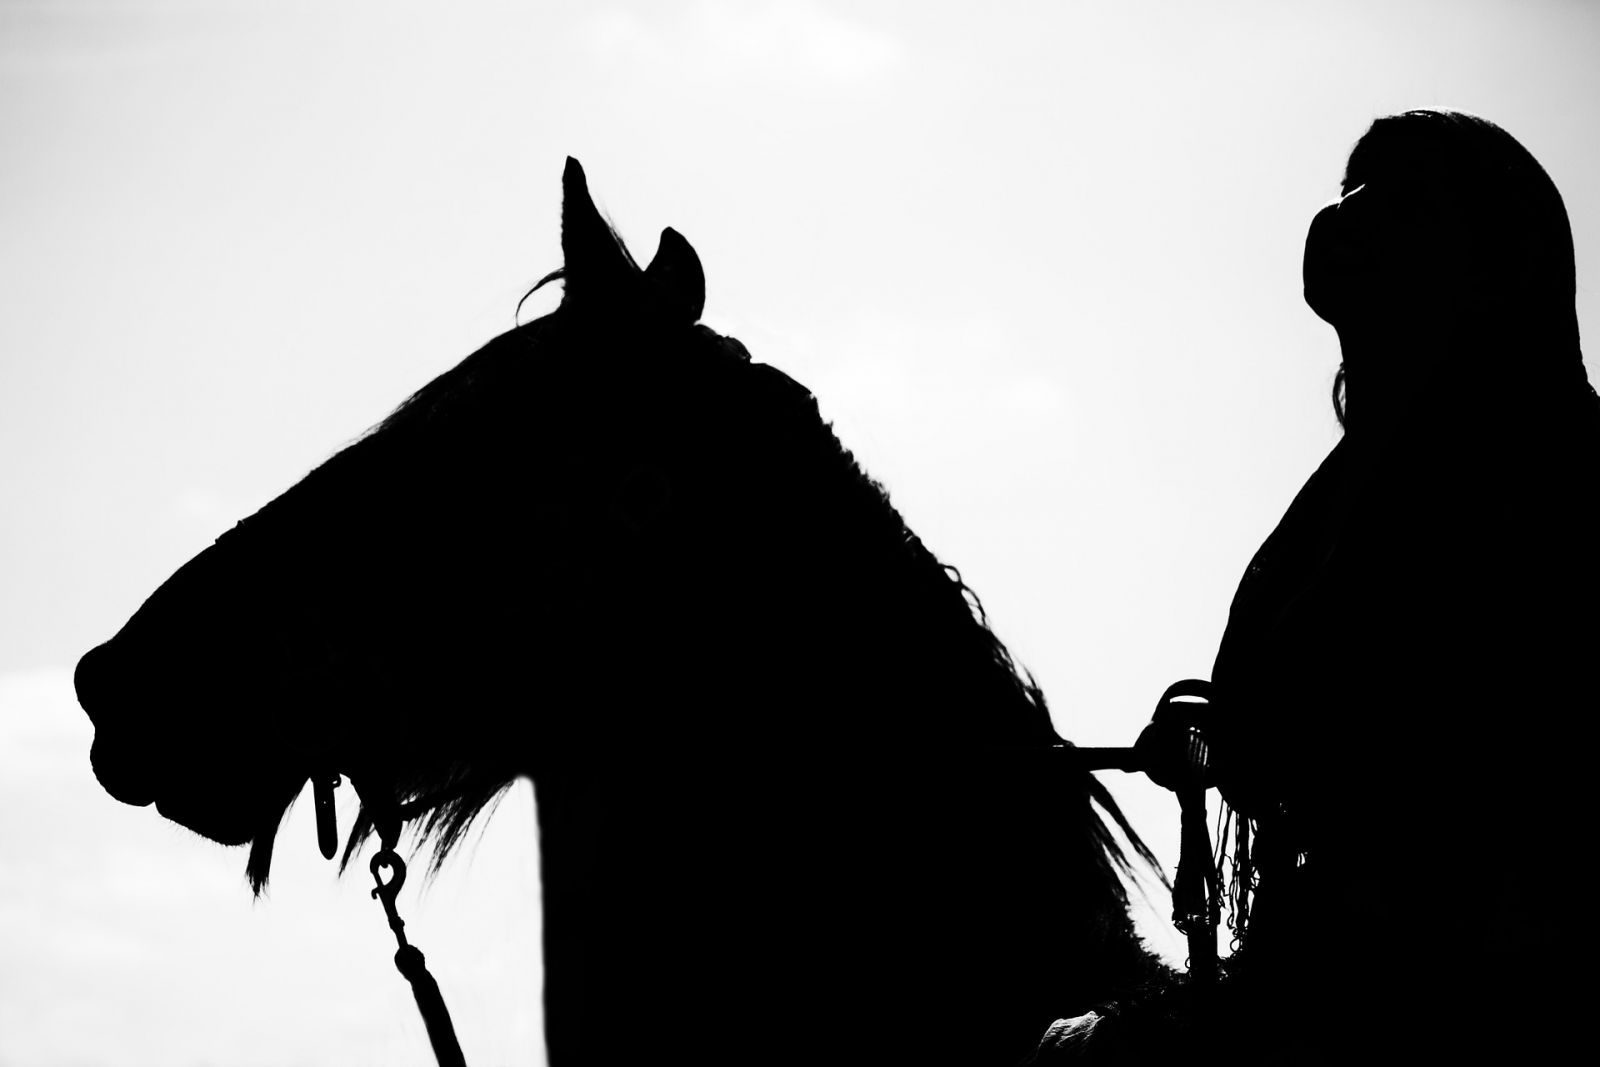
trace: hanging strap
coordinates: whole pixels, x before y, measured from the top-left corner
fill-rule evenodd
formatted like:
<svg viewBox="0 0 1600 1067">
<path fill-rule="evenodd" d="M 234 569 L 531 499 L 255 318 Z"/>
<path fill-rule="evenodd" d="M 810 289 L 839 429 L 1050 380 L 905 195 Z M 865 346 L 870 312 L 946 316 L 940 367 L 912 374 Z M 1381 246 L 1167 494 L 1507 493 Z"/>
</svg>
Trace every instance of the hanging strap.
<svg viewBox="0 0 1600 1067">
<path fill-rule="evenodd" d="M 1172 920 L 1176 928 L 1186 935 L 1189 953 L 1189 975 L 1196 983 L 1204 985 L 1216 981 L 1218 966 L 1216 935 L 1220 919 L 1221 883 L 1215 864 L 1207 830 L 1204 788 L 1195 788 L 1178 791 L 1181 817 L 1180 860 L 1174 883 Z"/>
<path fill-rule="evenodd" d="M 1211 747 L 1203 728 L 1213 687 L 1204 680 L 1186 679 L 1169 686 L 1159 701 L 1151 722 L 1134 746 L 1142 755 L 1142 768 L 1153 781 L 1175 792 L 1180 805 L 1180 858 L 1173 888 L 1173 925 L 1185 935 L 1189 946 L 1189 976 L 1197 985 L 1208 986 L 1216 981 L 1218 968 L 1216 934 L 1220 922 L 1222 887 L 1207 831 L 1205 795 L 1214 778 Z"/>
<path fill-rule="evenodd" d="M 1205 794 L 1215 777 L 1211 747 L 1205 731 L 1210 713 L 1211 682 L 1188 678 L 1167 687 L 1151 720 L 1132 748 L 1095 748 L 1071 749 L 1082 767 L 1089 770 L 1112 769 L 1145 773 L 1153 782 L 1176 793 L 1181 813 L 1180 860 L 1173 886 L 1173 923 L 1187 938 L 1189 953 L 1189 975 L 1197 987 L 1208 987 L 1215 982 L 1218 971 L 1216 933 L 1221 917 L 1222 882 L 1207 831 Z"/>
</svg>

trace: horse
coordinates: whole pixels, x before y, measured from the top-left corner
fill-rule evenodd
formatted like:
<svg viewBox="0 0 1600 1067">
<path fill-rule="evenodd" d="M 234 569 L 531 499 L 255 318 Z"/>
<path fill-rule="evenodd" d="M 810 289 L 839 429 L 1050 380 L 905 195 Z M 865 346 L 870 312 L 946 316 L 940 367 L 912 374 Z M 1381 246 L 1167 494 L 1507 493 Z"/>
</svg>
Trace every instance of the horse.
<svg viewBox="0 0 1600 1067">
<path fill-rule="evenodd" d="M 833 432 L 808 389 L 701 323 L 706 279 L 694 248 L 670 227 L 643 269 L 595 207 L 581 166 L 566 161 L 561 226 L 562 299 L 556 310 L 494 338 L 177 570 L 112 638 L 82 656 L 74 684 L 96 731 L 90 760 L 104 790 L 224 845 L 248 846 L 247 879 L 258 895 L 267 881 L 279 821 L 308 781 L 349 779 L 363 800 L 343 847 L 342 870 L 390 811 L 414 822 L 436 871 L 478 816 L 523 776 L 534 786 L 542 861 L 548 1053 L 555 1067 L 618 1063 L 663 1054 L 707 1064 L 848 1062 L 1001 1065 L 1027 1057 L 1051 1021 L 1136 992 L 1168 973 L 1132 931 L 1122 874 L 1151 856 L 1102 785 L 1064 754 L 1041 691 L 992 632 L 977 596 L 921 542 Z"/>
</svg>

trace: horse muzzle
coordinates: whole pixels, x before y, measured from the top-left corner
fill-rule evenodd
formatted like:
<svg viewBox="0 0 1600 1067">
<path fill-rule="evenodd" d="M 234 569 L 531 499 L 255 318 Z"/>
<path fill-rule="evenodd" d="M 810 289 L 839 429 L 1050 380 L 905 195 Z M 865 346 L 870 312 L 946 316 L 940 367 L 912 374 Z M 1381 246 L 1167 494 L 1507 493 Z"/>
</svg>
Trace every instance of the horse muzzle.
<svg viewBox="0 0 1600 1067">
<path fill-rule="evenodd" d="M 96 728 L 95 737 L 90 750 L 91 765 L 100 784 L 116 800 L 135 806 L 146 806 L 155 800 L 153 784 L 159 778 L 142 749 L 146 747 L 136 743 L 125 728 L 111 725 L 109 712 L 117 700 L 108 668 L 114 656 L 106 644 L 91 650 L 79 659 L 74 675 L 74 683 L 79 703 Z"/>
<path fill-rule="evenodd" d="M 79 661 L 73 677 L 79 703 L 96 728 L 90 751 L 91 766 L 99 783 L 115 800 L 143 808 L 159 798 L 159 784 L 170 780 L 175 761 L 169 745 L 161 743 L 154 730 L 158 702 L 149 695 L 148 688 L 127 669 L 112 640 L 89 651 Z"/>
</svg>

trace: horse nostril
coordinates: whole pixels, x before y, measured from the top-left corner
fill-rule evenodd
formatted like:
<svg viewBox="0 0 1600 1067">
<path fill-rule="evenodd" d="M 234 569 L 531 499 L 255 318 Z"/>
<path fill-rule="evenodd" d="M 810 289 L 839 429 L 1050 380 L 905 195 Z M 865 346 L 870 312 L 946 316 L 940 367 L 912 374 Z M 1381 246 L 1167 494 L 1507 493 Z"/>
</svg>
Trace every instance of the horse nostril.
<svg viewBox="0 0 1600 1067">
<path fill-rule="evenodd" d="M 106 643 L 91 649 L 80 658 L 74 672 L 74 685 L 79 704 L 94 723 L 99 724 L 97 710 L 104 711 L 102 698 L 108 653 Z"/>
</svg>

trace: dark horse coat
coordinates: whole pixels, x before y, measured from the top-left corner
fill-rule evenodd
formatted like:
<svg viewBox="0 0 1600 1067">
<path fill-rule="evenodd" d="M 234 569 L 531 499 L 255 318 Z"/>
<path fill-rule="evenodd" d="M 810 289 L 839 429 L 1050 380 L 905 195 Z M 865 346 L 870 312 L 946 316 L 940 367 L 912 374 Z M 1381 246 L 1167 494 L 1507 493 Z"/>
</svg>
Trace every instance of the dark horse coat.
<svg viewBox="0 0 1600 1067">
<path fill-rule="evenodd" d="M 408 804 L 443 852 L 510 781 L 533 779 L 541 825 L 548 1048 L 555 1067 L 643 1062 L 1007 1064 L 1026 1054 L 1050 1021 L 1162 975 L 1133 935 L 1117 870 L 1121 855 L 1093 805 L 1121 820 L 1105 791 L 1060 751 L 1042 696 L 989 629 L 971 591 L 925 547 L 831 432 L 807 389 L 699 323 L 705 284 L 695 252 L 672 230 L 642 271 L 592 205 L 580 168 L 568 161 L 562 228 L 565 294 L 559 310 L 499 337 L 412 396 L 393 415 L 179 570 L 77 673 L 79 699 L 96 724 L 93 765 L 106 790 L 228 844 L 250 844 L 250 878 L 265 882 L 279 818 L 310 776 L 346 775 L 364 798 Z M 371 828 L 366 818 L 347 843 L 347 860 Z"/>
</svg>

